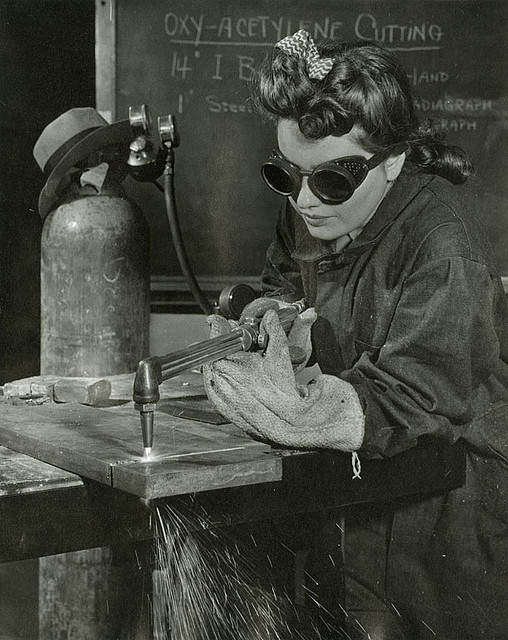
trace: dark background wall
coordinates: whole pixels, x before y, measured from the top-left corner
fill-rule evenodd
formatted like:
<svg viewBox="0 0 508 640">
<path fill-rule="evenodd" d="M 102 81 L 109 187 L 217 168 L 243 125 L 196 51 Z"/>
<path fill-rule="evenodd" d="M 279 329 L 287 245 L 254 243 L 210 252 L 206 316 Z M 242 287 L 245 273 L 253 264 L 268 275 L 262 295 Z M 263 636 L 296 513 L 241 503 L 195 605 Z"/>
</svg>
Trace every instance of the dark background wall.
<svg viewBox="0 0 508 640">
<path fill-rule="evenodd" d="M 279 201 L 267 204 L 272 195 L 259 178 L 259 165 L 273 146 L 273 132 L 262 132 L 269 138 L 264 149 L 258 145 L 259 119 L 254 114 L 216 113 L 215 107 L 194 113 L 182 98 L 182 109 L 172 102 L 185 94 L 181 62 L 187 56 L 199 72 L 195 50 L 187 43 L 175 45 L 170 28 L 162 18 L 169 11 L 183 26 L 185 15 L 205 13 L 214 24 L 233 11 L 241 16 L 285 13 L 317 17 L 316 2 L 215 0 L 205 3 L 200 0 L 123 0 L 118 3 L 118 24 L 113 42 L 119 45 L 115 71 L 118 96 L 112 119 L 126 118 L 127 105 L 147 102 L 156 114 L 177 113 L 183 138 L 178 153 L 177 193 L 184 237 L 190 252 L 191 263 L 199 276 L 221 277 L 221 285 L 245 281 L 259 272 Z M 32 157 L 33 146 L 45 126 L 71 107 L 95 105 L 95 0 L 0 0 L 0 383 L 39 373 L 39 268 L 41 221 L 37 212 L 37 199 L 45 179 Z M 508 140 L 506 52 L 507 3 L 502 0 L 472 0 L 371 3 L 367 0 L 323 0 L 320 6 L 347 7 L 350 14 L 338 12 L 350 27 L 361 7 L 371 7 L 381 25 L 393 18 L 389 6 L 409 24 L 436 20 L 446 26 L 443 50 L 432 65 L 427 59 L 409 69 L 445 69 L 454 86 L 415 86 L 415 90 L 451 93 L 456 97 L 486 98 L 491 108 L 464 121 L 478 126 L 474 134 L 459 132 L 450 141 L 468 148 L 471 135 L 474 149 L 482 151 L 474 159 L 487 192 L 481 194 L 481 209 L 486 226 L 494 240 L 503 275 L 508 276 L 508 260 L 505 248 L 508 226 L 506 173 Z M 152 235 L 152 274 L 165 276 L 179 273 L 160 193 L 149 185 L 129 183 L 144 192 L 138 201 L 149 218 Z M 194 103 L 208 104 L 197 97 L 204 91 L 222 96 L 230 104 L 241 101 L 236 66 L 232 78 L 225 77 L 232 48 L 205 50 L 200 60 L 210 63 L 223 54 L 220 82 L 211 71 L 208 86 L 201 75 L 190 75 L 184 82 L 196 84 Z M 245 127 L 256 137 L 256 145 L 243 143 L 239 160 L 237 131 Z M 110 5 L 104 0 L 96 4 L 105 21 L 111 21 Z M 241 204 L 223 206 L 233 193 L 241 199 Z M 247 183 L 261 190 L 253 196 L 245 196 Z M 202 147 L 208 149 L 213 161 L 203 161 Z M 204 200 L 195 205 L 186 201 L 192 196 Z M 152 352 L 167 352 L 166 341 Z M 101 49 L 109 57 L 109 40 Z M 234 181 L 231 187 L 224 180 L 224 173 Z M 106 84 L 110 93 L 115 94 L 114 83 Z M 238 165 L 242 167 L 243 185 L 239 181 Z M 221 193 L 210 193 L 210 183 Z M 159 299 L 156 286 L 151 301 Z M 201 137 L 197 123 L 207 131 Z M 420 16 L 410 16 L 416 6 Z M 248 215 L 247 205 L 257 209 Z M 220 134 L 219 123 L 227 132 Z"/>
<path fill-rule="evenodd" d="M 41 222 L 37 212 L 38 195 L 44 184 L 44 178 L 32 155 L 33 147 L 44 126 L 72 107 L 95 105 L 95 0 L 0 0 L 0 319 L 0 385 L 9 380 L 39 374 L 39 267 Z"/>
<path fill-rule="evenodd" d="M 125 118 L 130 105 L 147 103 L 154 115 L 172 113 L 177 117 L 180 137 L 175 174 L 176 191 L 183 236 L 191 251 L 190 259 L 198 276 L 239 282 L 246 276 L 257 281 L 281 199 L 269 191 L 261 180 L 259 166 L 270 154 L 275 142 L 274 128 L 262 124 L 250 101 L 252 72 L 270 51 L 277 40 L 303 26 L 318 40 L 326 36 L 344 42 L 373 39 L 396 52 L 408 75 L 420 120 L 428 119 L 447 132 L 447 143 L 465 148 L 478 171 L 465 187 L 472 202 L 476 198 L 503 275 L 508 277 L 508 49 L 508 2 L 504 0 L 237 0 L 116 0 L 113 21 L 109 2 L 98 2 L 98 24 L 104 27 L 104 38 L 98 37 L 98 81 L 98 101 L 104 111 L 113 111 L 113 119 Z M 152 231 L 152 274 L 172 279 L 180 273 L 175 254 L 171 251 L 163 200 L 150 185 L 126 181 L 133 198 L 142 206 Z"/>
<path fill-rule="evenodd" d="M 42 224 L 37 212 L 38 196 L 45 179 L 32 156 L 33 146 L 45 126 L 68 109 L 77 106 L 93 106 L 95 102 L 95 50 L 94 41 L 95 15 L 94 0 L 0 0 L 0 384 L 13 379 L 37 374 L 39 370 L 40 295 L 39 286 L 40 237 Z M 37 560 L 0 566 L 0 640 L 29 640 L 38 636 L 38 575 Z"/>
</svg>

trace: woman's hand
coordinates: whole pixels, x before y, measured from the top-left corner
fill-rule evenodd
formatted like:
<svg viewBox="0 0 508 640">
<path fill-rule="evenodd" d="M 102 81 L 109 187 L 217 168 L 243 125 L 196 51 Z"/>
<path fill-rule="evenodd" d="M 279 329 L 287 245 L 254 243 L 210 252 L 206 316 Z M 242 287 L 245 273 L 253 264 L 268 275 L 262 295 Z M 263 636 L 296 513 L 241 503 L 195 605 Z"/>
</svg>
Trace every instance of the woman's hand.
<svg viewBox="0 0 508 640">
<path fill-rule="evenodd" d="M 294 372 L 297 373 L 303 370 L 307 364 L 312 354 L 311 328 L 317 318 L 314 308 L 309 308 L 297 316 L 287 336 L 289 352 Z M 267 311 L 271 309 L 276 310 L 292 306 L 291 304 L 275 298 L 266 297 L 262 297 L 254 300 L 245 307 L 239 321 L 241 324 L 247 318 L 256 318 L 261 320 Z"/>
<path fill-rule="evenodd" d="M 328 448 L 350 451 L 358 449 L 362 443 L 364 430 L 364 415 L 356 392 L 350 384 L 334 376 L 321 375 L 307 385 L 297 385 L 288 346 L 288 340 L 280 324 L 276 311 L 271 309 L 264 314 L 259 330 L 268 334 L 268 344 L 264 353 L 256 352 L 239 353 L 204 366 L 203 371 L 205 388 L 209 398 L 218 411 L 250 435 L 256 438 L 293 448 Z M 228 321 L 219 316 L 211 316 L 212 337 L 231 330 Z"/>
</svg>

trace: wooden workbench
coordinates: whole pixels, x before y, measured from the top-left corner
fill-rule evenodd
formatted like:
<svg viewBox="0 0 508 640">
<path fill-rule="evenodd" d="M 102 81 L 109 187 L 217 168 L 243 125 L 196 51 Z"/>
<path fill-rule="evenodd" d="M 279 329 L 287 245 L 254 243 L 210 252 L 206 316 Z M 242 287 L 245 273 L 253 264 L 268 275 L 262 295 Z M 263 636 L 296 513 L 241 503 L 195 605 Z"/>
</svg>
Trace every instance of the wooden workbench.
<svg viewBox="0 0 508 640">
<path fill-rule="evenodd" d="M 142 457 L 143 451 L 139 413 L 135 411 L 132 400 L 132 376 L 126 379 L 100 408 L 76 403 L 4 403 L 0 408 L 0 444 L 89 479 L 146 499 L 150 499 L 263 482 L 281 480 L 281 459 L 270 454 L 271 446 L 253 440 L 212 411 L 210 405 L 205 411 L 202 407 L 208 402 L 202 387 L 200 374 L 188 372 L 161 385 L 161 400 L 157 406 L 153 452 L 149 459 Z M 188 405 L 200 409 L 205 420 L 209 415 L 216 424 L 182 418 Z M 187 406 L 179 406 L 185 400 Z"/>
<path fill-rule="evenodd" d="M 205 510 L 217 523 L 227 525 L 258 520 L 270 520 L 301 512 L 311 512 L 363 502 L 392 499 L 422 492 L 431 493 L 449 489 L 463 484 L 465 465 L 463 455 L 458 448 L 427 446 L 418 447 L 390 460 L 362 460 L 362 479 L 352 479 L 351 455 L 338 452 L 299 452 L 276 449 L 247 437 L 231 424 L 213 424 L 174 415 L 175 406 L 165 408 L 163 398 L 157 410 L 153 457 L 149 461 L 143 460 L 139 417 L 128 397 L 112 406 L 93 408 L 77 404 L 31 406 L 0 403 L 0 561 L 22 559 L 102 546 L 151 537 L 150 520 L 153 505 L 163 502 L 187 509 Z M 199 397 L 202 392 L 200 374 L 189 373 L 169 382 L 161 391 L 164 399 L 179 401 Z"/>
<path fill-rule="evenodd" d="M 28 610 L 38 610 L 31 621 L 35 636 L 42 640 L 68 635 L 70 623 L 87 637 L 118 638 L 118 622 L 123 619 L 123 602 L 141 602 L 139 595 L 147 587 L 150 562 L 141 571 L 131 566 L 138 549 L 151 548 L 153 535 L 152 523 L 156 507 L 168 506 L 185 515 L 189 523 L 206 521 L 235 532 L 246 524 L 260 536 L 260 527 L 302 530 L 303 514 L 309 514 L 312 522 L 315 513 L 358 503 L 393 499 L 414 494 L 440 492 L 458 486 L 464 482 L 465 460 L 459 448 L 421 446 L 389 460 L 362 460 L 362 478 L 353 479 L 350 455 L 337 452 L 287 451 L 250 439 L 233 426 L 208 413 L 199 374 L 187 374 L 164 384 L 156 418 L 153 458 L 143 459 L 139 416 L 130 399 L 132 381 L 122 390 L 113 392 L 112 402 L 98 409 L 76 404 L 0 404 L 0 563 L 38 558 L 38 573 L 34 573 L 36 601 L 28 604 Z M 308 551 L 295 552 L 294 567 L 279 566 L 280 575 L 289 576 Z M 105 601 L 109 602 L 108 611 L 97 612 Z M 131 612 L 134 622 L 145 610 Z M 65 619 L 58 617 L 65 608 Z"/>
</svg>

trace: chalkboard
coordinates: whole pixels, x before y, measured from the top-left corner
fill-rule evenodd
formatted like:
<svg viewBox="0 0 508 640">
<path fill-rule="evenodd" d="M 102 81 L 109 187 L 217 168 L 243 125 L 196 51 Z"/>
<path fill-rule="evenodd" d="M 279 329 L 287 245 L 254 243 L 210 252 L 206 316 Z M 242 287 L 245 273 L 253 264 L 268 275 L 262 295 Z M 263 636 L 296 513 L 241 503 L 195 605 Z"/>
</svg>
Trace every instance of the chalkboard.
<svg viewBox="0 0 508 640">
<path fill-rule="evenodd" d="M 98 109 L 112 120 L 127 118 L 129 105 L 148 104 L 153 115 L 175 114 L 182 140 L 176 156 L 176 189 L 181 226 L 194 270 L 200 279 L 217 278 L 228 282 L 258 277 L 281 200 L 264 186 L 258 169 L 273 147 L 276 133 L 251 110 L 249 98 L 253 68 L 257 67 L 277 40 L 304 27 L 318 40 L 324 37 L 345 41 L 376 41 L 399 53 L 414 89 L 417 110 L 422 118 L 430 117 L 448 131 L 448 140 L 468 150 L 478 170 L 471 184 L 472 197 L 477 198 L 503 274 L 508 276 L 508 92 L 507 1 L 499 0 L 300 0 L 97 0 Z M 163 199 L 153 186 L 128 183 L 130 191 L 144 209 L 152 230 L 152 274 L 177 281 L 180 271 L 167 226 Z"/>
</svg>

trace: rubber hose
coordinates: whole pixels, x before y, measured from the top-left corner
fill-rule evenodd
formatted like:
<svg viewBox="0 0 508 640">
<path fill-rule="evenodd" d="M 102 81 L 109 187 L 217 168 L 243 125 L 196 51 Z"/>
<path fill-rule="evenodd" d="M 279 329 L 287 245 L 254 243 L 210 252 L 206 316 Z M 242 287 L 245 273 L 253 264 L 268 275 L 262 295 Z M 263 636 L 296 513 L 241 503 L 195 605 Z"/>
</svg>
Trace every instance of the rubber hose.
<svg viewBox="0 0 508 640">
<path fill-rule="evenodd" d="M 163 174 L 164 192 L 164 196 L 168 220 L 173 243 L 176 251 L 178 260 L 183 274 L 186 279 L 192 294 L 205 314 L 210 315 L 213 311 L 213 307 L 200 288 L 192 270 L 185 247 L 178 218 L 174 186 L 174 174 L 171 166 L 167 163 Z"/>
</svg>

